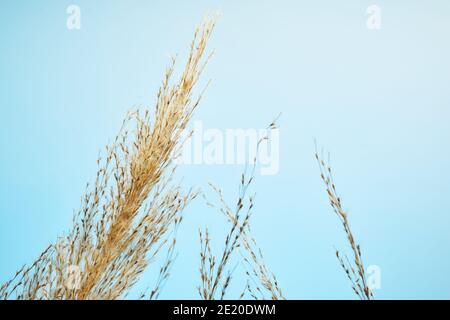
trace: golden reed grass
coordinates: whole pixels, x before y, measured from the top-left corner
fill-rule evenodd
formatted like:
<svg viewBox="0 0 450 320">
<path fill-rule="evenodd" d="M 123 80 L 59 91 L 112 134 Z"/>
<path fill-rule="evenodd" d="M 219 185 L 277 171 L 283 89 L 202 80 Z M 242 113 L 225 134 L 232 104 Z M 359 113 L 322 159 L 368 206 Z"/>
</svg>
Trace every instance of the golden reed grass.
<svg viewBox="0 0 450 320">
<path fill-rule="evenodd" d="M 209 184 L 218 196 L 220 205 L 219 210 L 230 222 L 230 228 L 226 236 L 223 249 L 218 259 L 211 251 L 211 241 L 208 229 L 199 232 L 201 248 L 200 253 L 200 275 L 201 281 L 198 291 L 201 298 L 207 300 L 224 299 L 232 278 L 233 270 L 228 266 L 233 255 L 240 253 L 240 258 L 244 262 L 245 274 L 247 278 L 247 283 L 240 297 L 242 299 L 248 296 L 254 299 L 269 299 L 276 300 L 285 299 L 276 277 L 266 266 L 262 252 L 250 232 L 250 218 L 253 212 L 255 195 L 249 195 L 249 188 L 254 180 L 256 164 L 256 157 L 250 175 L 242 173 L 239 189 L 239 194 L 234 210 L 225 200 L 222 190 L 216 186 Z M 264 137 L 256 144 L 258 148 L 269 137 Z M 276 129 L 276 121 L 269 125 L 268 129 Z M 207 201 L 208 206 L 215 208 L 216 206 Z"/>
<path fill-rule="evenodd" d="M 353 253 L 353 262 L 345 255 L 343 258 L 338 250 L 336 250 L 336 255 L 339 261 L 339 262 L 351 284 L 353 290 L 360 300 L 369 300 L 374 299 L 373 294 L 368 285 L 360 246 L 356 241 L 350 226 L 347 213 L 343 208 L 341 198 L 338 196 L 331 169 L 329 163 L 325 162 L 316 150 L 315 156 L 320 168 L 321 177 L 325 185 L 327 194 L 332 208 L 333 210 L 340 220 L 346 234 L 349 243 Z"/>
<path fill-rule="evenodd" d="M 94 184 L 87 186 L 80 209 L 74 217 L 72 229 L 54 244 L 48 246 L 33 263 L 18 270 L 14 276 L 0 287 L 0 299 L 119 299 L 125 297 L 152 260 L 167 246 L 167 254 L 153 290 L 142 294 L 140 298 L 157 299 L 168 277 L 173 264 L 177 230 L 182 220 L 182 213 L 188 203 L 199 194 L 193 191 L 183 193 L 178 185 L 171 183 L 176 166 L 172 161 L 179 153 L 187 125 L 202 96 L 193 97 L 193 91 L 203 70 L 212 55 L 205 55 L 206 46 L 214 29 L 216 18 L 207 18 L 195 32 L 186 64 L 178 81 L 173 81 L 175 58 L 167 69 L 157 96 L 156 106 L 153 113 L 147 109 L 130 112 L 125 119 L 120 130 L 113 143 L 106 147 L 106 155 L 97 159 L 98 169 Z M 276 277 L 265 264 L 263 255 L 251 233 L 250 221 L 254 208 L 254 195 L 249 195 L 249 188 L 253 181 L 256 163 L 256 158 L 251 174 L 242 174 L 239 190 L 239 197 L 233 210 L 225 201 L 222 190 L 215 186 L 210 185 L 219 197 L 220 211 L 231 223 L 221 253 L 217 256 L 212 253 L 209 230 L 200 231 L 200 283 L 198 290 L 200 297 L 205 300 L 224 299 L 231 282 L 234 269 L 229 266 L 232 259 L 238 257 L 244 268 L 247 281 L 240 298 L 267 299 L 285 299 Z M 331 206 L 343 225 L 349 243 L 353 252 L 353 262 L 336 251 L 336 255 L 356 294 L 361 299 L 373 299 L 373 294 L 368 286 L 360 247 L 356 242 L 349 225 L 348 217 L 337 194 L 330 166 L 315 152 Z M 274 120 L 268 129 L 277 127 Z M 258 147 L 266 138 L 258 141 Z"/>
<path fill-rule="evenodd" d="M 212 189 L 219 195 L 220 208 L 220 212 L 224 214 L 230 223 L 230 228 L 225 238 L 224 247 L 221 253 L 218 257 L 213 254 L 211 248 L 211 240 L 209 232 L 207 228 L 203 231 L 199 231 L 201 247 L 200 254 L 200 273 L 201 283 L 198 289 L 199 294 L 202 299 L 207 300 L 224 299 L 232 279 L 234 268 L 229 268 L 230 261 L 234 255 L 240 254 L 240 258 L 244 262 L 245 274 L 247 277 L 246 285 L 240 297 L 242 299 L 249 296 L 255 299 L 268 299 L 276 300 L 285 299 L 274 274 L 270 272 L 264 261 L 264 257 L 255 240 L 250 234 L 250 218 L 252 214 L 254 206 L 254 195 L 248 195 L 247 190 L 253 180 L 253 174 L 249 179 L 244 173 L 241 179 L 239 197 L 235 208 L 233 211 L 224 198 L 222 190 L 215 186 L 211 185 Z"/>
<path fill-rule="evenodd" d="M 193 90 L 210 56 L 205 56 L 206 47 L 215 25 L 215 18 L 205 20 L 195 33 L 185 67 L 178 81 L 172 83 L 175 61 L 167 68 L 162 85 L 158 93 L 153 119 L 149 110 L 132 112 L 127 117 L 113 144 L 107 147 L 106 156 L 98 159 L 99 167 L 94 185 L 88 188 L 82 200 L 81 208 L 74 218 L 73 226 L 69 233 L 47 249 L 31 266 L 20 269 L 13 278 L 0 288 L 0 299 L 116 299 L 124 297 L 165 243 L 171 227 L 180 224 L 181 213 L 187 204 L 196 196 L 195 192 L 182 193 L 179 186 L 171 186 L 170 182 L 175 167 L 171 161 L 179 151 L 183 133 L 202 96 L 193 97 Z M 170 257 L 162 271 L 157 286 L 167 277 L 167 273 Z M 158 287 L 149 294 L 153 297 L 158 294 Z M 133 134 L 128 130 L 134 124 Z"/>
</svg>

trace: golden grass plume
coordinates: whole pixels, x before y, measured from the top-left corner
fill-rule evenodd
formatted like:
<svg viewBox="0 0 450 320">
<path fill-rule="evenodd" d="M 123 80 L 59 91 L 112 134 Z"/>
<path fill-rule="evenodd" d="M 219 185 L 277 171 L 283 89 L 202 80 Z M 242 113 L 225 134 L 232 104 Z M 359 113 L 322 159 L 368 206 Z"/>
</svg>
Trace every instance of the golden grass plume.
<svg viewBox="0 0 450 320">
<path fill-rule="evenodd" d="M 200 277 L 201 281 L 198 290 L 200 297 L 205 300 L 224 299 L 232 279 L 234 269 L 229 267 L 230 261 L 235 254 L 239 253 L 247 278 L 247 283 L 240 297 L 242 299 L 248 296 L 254 299 L 267 299 L 278 300 L 285 299 L 276 277 L 268 268 L 265 263 L 263 255 L 255 240 L 251 235 L 250 228 L 250 218 L 253 214 L 255 194 L 249 194 L 249 188 L 254 181 L 256 164 L 256 157 L 251 172 L 248 176 L 245 171 L 241 176 L 238 199 L 234 211 L 226 201 L 220 188 L 212 184 L 210 186 L 218 196 L 220 205 L 218 209 L 227 219 L 230 223 L 230 228 L 226 236 L 223 249 L 219 256 L 214 255 L 211 249 L 211 239 L 208 229 L 199 232 L 201 248 L 200 253 Z M 269 125 L 268 129 L 275 129 L 277 125 L 275 120 Z M 264 137 L 258 142 L 257 147 L 268 139 L 268 137 Z M 216 208 L 216 206 L 207 201 L 208 206 Z"/>
<path fill-rule="evenodd" d="M 0 287 L 0 299 L 116 299 L 124 297 L 166 242 L 169 228 L 178 225 L 181 220 L 181 213 L 188 203 L 196 196 L 196 192 L 183 193 L 180 187 L 171 183 L 175 166 L 172 161 L 179 151 L 183 133 L 202 96 L 193 97 L 193 91 L 210 56 L 204 54 L 215 25 L 216 17 L 205 19 L 194 35 L 185 67 L 178 81 L 172 81 L 175 65 L 175 58 L 167 69 L 157 96 L 156 106 L 153 113 L 148 110 L 139 110 L 129 113 L 113 143 L 107 147 L 105 156 L 98 159 L 99 168 L 93 186 L 88 185 L 79 211 L 74 217 L 73 226 L 69 232 L 46 250 L 41 255 L 31 266 L 20 269 L 13 278 Z M 151 298 L 158 294 L 158 287 L 151 292 Z M 163 268 L 161 272 L 164 280 L 167 270 Z"/>
<path fill-rule="evenodd" d="M 346 254 L 343 258 L 338 250 L 336 250 L 336 255 L 339 261 L 339 262 L 351 284 L 353 290 L 360 300 L 370 300 L 375 298 L 368 284 L 360 246 L 356 241 L 350 226 L 347 213 L 343 208 L 341 198 L 338 196 L 331 168 L 328 161 L 326 163 L 316 150 L 315 156 L 319 166 L 322 179 L 325 185 L 327 194 L 331 207 L 340 220 L 345 232 L 349 244 L 353 253 L 353 261 L 352 263 Z"/>
</svg>

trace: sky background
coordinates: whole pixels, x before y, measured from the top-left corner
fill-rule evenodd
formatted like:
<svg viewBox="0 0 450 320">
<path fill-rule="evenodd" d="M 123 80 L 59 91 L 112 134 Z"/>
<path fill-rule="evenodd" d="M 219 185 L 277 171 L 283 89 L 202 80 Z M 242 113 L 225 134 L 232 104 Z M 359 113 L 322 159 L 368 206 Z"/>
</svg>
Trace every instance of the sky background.
<svg viewBox="0 0 450 320">
<path fill-rule="evenodd" d="M 374 295 L 381 299 L 450 298 L 450 127 L 450 42 L 450 1 L 273 1 L 115 1 L 42 1 L 1 1 L 0 9 L 0 282 L 7 280 L 22 264 L 31 262 L 51 242 L 70 227 L 73 211 L 78 209 L 86 182 L 95 178 L 97 154 L 115 135 L 127 110 L 138 105 L 154 105 L 157 90 L 171 55 L 178 53 L 181 67 L 194 30 L 206 12 L 220 11 L 221 16 L 210 45 L 215 54 L 202 80 L 213 79 L 194 118 L 203 122 L 205 128 L 265 128 L 280 111 L 280 169 L 277 175 L 256 177 L 253 189 L 257 195 L 251 230 L 265 254 L 267 264 L 276 274 L 288 299 L 353 299 L 354 294 L 334 255 L 334 247 L 349 253 L 343 230 L 328 204 L 314 157 L 314 140 L 330 153 L 335 179 L 356 236 L 361 245 L 366 266 L 377 265 L 382 270 L 381 287 Z M 198 200 L 187 209 L 179 237 L 178 256 L 172 275 L 163 291 L 162 298 L 196 299 L 199 280 L 199 227 L 209 226 L 216 252 L 222 248 L 226 223 L 224 217 Z M 235 203 L 242 165 L 182 166 L 178 176 L 185 187 L 196 186 L 208 191 L 207 182 L 220 185 L 230 203 Z M 374 3 L 382 9 L 381 31 L 368 30 L 366 8 Z M 68 30 L 66 9 L 71 3 L 81 7 L 81 30 Z M 152 284 L 160 261 L 155 261 L 135 291 Z M 245 284 L 238 274 L 230 295 L 236 297 Z"/>
</svg>

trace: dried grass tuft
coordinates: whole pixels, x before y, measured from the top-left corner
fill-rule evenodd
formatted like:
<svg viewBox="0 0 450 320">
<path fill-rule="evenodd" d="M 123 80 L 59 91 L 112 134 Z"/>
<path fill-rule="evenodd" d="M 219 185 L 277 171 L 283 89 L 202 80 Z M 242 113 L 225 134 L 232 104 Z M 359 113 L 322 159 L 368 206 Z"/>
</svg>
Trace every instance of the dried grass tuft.
<svg viewBox="0 0 450 320">
<path fill-rule="evenodd" d="M 316 150 L 315 156 L 320 168 L 321 177 L 325 185 L 327 194 L 332 208 L 340 220 L 346 234 L 349 243 L 353 253 L 353 261 L 352 263 L 346 254 L 343 258 L 338 250 L 336 250 L 336 255 L 343 270 L 351 283 L 352 288 L 356 295 L 362 300 L 369 300 L 374 299 L 373 294 L 368 285 L 360 246 L 356 241 L 349 224 L 347 212 L 343 208 L 341 200 L 337 193 L 335 184 L 333 178 L 332 171 L 328 161 L 326 163 Z"/>
<path fill-rule="evenodd" d="M 250 218 L 253 212 L 255 195 L 249 194 L 249 188 L 254 180 L 256 164 L 256 158 L 251 172 L 248 176 L 245 172 L 241 175 L 238 200 L 233 211 L 225 200 L 222 190 L 213 184 L 209 185 L 218 196 L 220 205 L 218 209 L 227 219 L 231 225 L 226 237 L 223 250 L 218 259 L 211 251 L 211 241 L 208 229 L 199 232 L 201 246 L 200 257 L 200 271 L 201 285 L 197 288 L 201 298 L 207 300 L 224 299 L 232 279 L 234 269 L 229 268 L 230 259 L 239 252 L 248 281 L 240 297 L 241 300 L 248 295 L 255 299 L 267 299 L 268 292 L 270 299 L 276 300 L 285 299 L 276 277 L 265 264 L 263 255 L 250 231 Z M 268 129 L 276 129 L 276 120 L 269 125 Z M 258 148 L 261 143 L 269 138 L 263 137 L 258 143 Z M 216 206 L 207 201 L 208 206 L 215 208 Z"/>
<path fill-rule="evenodd" d="M 175 167 L 172 161 L 179 153 L 183 133 L 202 96 L 193 97 L 193 91 L 204 68 L 211 55 L 205 57 L 206 46 L 214 28 L 216 18 L 205 20 L 195 32 L 186 64 L 178 81 L 172 82 L 175 65 L 175 58 L 167 69 L 157 96 L 156 106 L 153 114 L 147 109 L 129 113 L 113 143 L 106 148 L 106 155 L 98 159 L 98 170 L 94 184 L 87 187 L 80 209 L 74 218 L 73 227 L 67 235 L 60 238 L 56 244 L 50 246 L 30 267 L 19 270 L 13 279 L 5 283 L 0 290 L 0 299 L 116 299 L 124 297 L 152 260 L 166 243 L 169 228 L 180 222 L 182 212 L 188 203 L 197 196 L 196 192 L 182 193 L 180 186 L 171 184 Z M 160 280 L 151 294 L 152 299 L 158 295 L 159 289 L 168 275 L 173 249 L 169 249 L 169 256 L 165 266 L 160 271 Z"/>
</svg>

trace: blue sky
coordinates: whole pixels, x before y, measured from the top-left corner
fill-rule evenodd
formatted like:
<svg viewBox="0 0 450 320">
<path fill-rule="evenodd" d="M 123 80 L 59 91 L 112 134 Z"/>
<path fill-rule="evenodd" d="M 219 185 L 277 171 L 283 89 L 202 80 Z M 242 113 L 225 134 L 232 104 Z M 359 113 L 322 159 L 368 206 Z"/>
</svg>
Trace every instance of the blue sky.
<svg viewBox="0 0 450 320">
<path fill-rule="evenodd" d="M 377 298 L 450 298 L 450 254 L 447 248 L 450 243 L 450 132 L 448 122 L 450 115 L 450 46 L 448 42 L 450 3 L 446 1 L 190 1 L 47 1 L 2 1 L 0 12 L 0 104 L 1 108 L 0 145 L 0 282 L 6 280 L 21 264 L 32 261 L 48 243 L 69 228 L 73 211 L 77 209 L 86 183 L 94 178 L 98 152 L 116 133 L 127 110 L 138 105 L 152 105 L 170 55 L 179 53 L 181 66 L 194 29 L 206 12 L 221 11 L 221 16 L 210 46 L 216 52 L 203 78 L 213 80 L 195 117 L 208 128 L 264 128 L 280 111 L 280 171 L 276 176 L 257 176 L 253 189 L 257 194 L 252 233 L 264 251 L 268 265 L 277 275 L 287 297 L 297 299 L 328 298 L 353 298 L 352 291 L 334 256 L 334 248 L 347 249 L 342 228 L 328 205 L 314 158 L 314 140 L 330 152 L 335 178 L 367 265 L 379 265 L 382 273 L 382 289 L 374 291 Z M 188 208 L 179 236 L 178 260 L 161 298 L 197 298 L 199 246 L 197 228 L 207 226 L 211 228 L 216 249 L 220 250 L 224 233 L 224 218 L 198 201 Z M 210 166 L 183 166 L 178 174 L 186 187 L 197 186 L 206 190 L 209 181 L 221 186 L 230 202 L 234 203 L 242 165 Z M 368 30 L 366 8 L 375 3 L 382 9 L 381 31 Z M 81 8 L 81 30 L 66 29 L 66 9 L 72 3 Z M 151 269 L 139 286 L 154 282 Z M 243 280 L 236 277 L 236 288 Z"/>
</svg>

